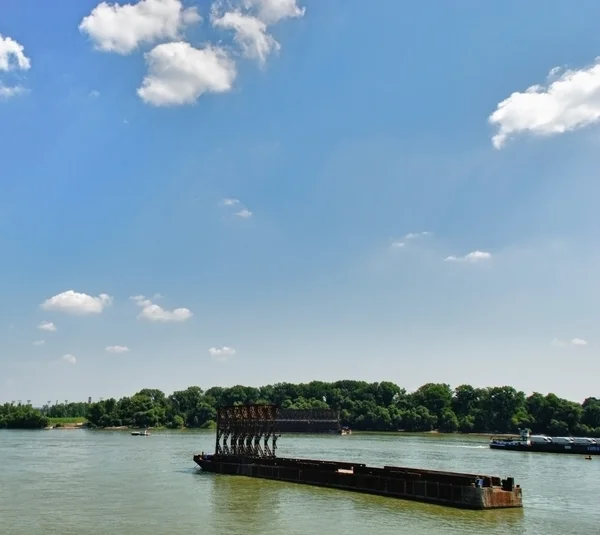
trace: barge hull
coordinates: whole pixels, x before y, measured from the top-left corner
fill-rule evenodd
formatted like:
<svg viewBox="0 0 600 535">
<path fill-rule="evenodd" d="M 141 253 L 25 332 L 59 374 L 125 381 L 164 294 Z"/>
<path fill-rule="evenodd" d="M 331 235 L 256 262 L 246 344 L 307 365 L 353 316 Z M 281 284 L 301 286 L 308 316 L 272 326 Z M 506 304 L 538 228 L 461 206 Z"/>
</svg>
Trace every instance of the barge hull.
<svg viewBox="0 0 600 535">
<path fill-rule="evenodd" d="M 342 463 L 304 459 L 287 459 L 283 458 L 261 459 L 242 457 L 195 455 L 194 460 L 204 471 L 232 475 L 238 475 L 311 485 L 384 496 L 460 508 L 477 510 L 522 507 L 522 491 L 511 478 L 502 481 L 498 478 L 484 477 L 473 475 L 431 471 L 419 469 L 389 466 L 382 468 L 369 467 L 362 464 Z M 476 484 L 477 480 L 481 481 L 481 487 Z"/>
</svg>

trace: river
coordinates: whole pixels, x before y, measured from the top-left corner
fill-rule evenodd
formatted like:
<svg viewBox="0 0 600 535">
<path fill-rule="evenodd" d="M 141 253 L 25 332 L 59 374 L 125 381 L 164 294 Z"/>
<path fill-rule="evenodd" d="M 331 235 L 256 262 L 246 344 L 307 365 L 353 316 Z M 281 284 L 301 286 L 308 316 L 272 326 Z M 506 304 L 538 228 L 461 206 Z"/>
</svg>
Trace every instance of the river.
<svg viewBox="0 0 600 535">
<path fill-rule="evenodd" d="M 0 431 L 0 534 L 5 535 L 164 535 L 248 535 L 270 533 L 289 535 L 322 534 L 382 535 L 393 534 L 525 534 L 598 535 L 600 528 L 600 456 L 589 462 L 580 456 L 490 451 L 485 437 L 398 434 L 355 434 L 348 436 L 283 436 L 279 441 L 278 455 L 359 461 L 381 466 L 388 464 L 512 476 L 523 487 L 524 506 L 523 510 L 469 511 L 289 483 L 203 473 L 196 469 L 191 455 L 214 450 L 214 433 L 205 431 L 154 431 L 150 437 L 135 437 L 124 431 L 48 430 L 43 431 Z"/>
</svg>

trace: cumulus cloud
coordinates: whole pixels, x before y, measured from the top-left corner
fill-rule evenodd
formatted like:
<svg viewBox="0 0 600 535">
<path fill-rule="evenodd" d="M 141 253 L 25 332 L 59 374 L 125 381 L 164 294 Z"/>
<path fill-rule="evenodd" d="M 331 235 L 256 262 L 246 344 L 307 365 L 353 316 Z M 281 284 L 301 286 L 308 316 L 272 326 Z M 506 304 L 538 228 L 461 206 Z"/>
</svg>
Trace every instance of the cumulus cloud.
<svg viewBox="0 0 600 535">
<path fill-rule="evenodd" d="M 123 353 L 128 352 L 130 351 L 128 347 L 119 345 L 116 345 L 112 346 L 107 346 L 105 349 L 106 352 L 113 353 Z"/>
<path fill-rule="evenodd" d="M 182 322 L 191 318 L 193 314 L 188 308 L 179 308 L 169 311 L 152 302 L 150 299 L 146 299 L 144 295 L 137 295 L 130 298 L 133 300 L 142 308 L 142 312 L 138 316 L 138 318 L 156 322 Z"/>
<path fill-rule="evenodd" d="M 239 211 L 235 212 L 235 216 L 242 218 L 249 218 L 253 216 L 253 212 L 244 207 L 240 200 L 235 198 L 224 198 L 219 201 L 219 206 L 224 207 L 231 207 L 235 206 L 241 208 Z"/>
<path fill-rule="evenodd" d="M 31 66 L 31 60 L 25 55 L 24 48 L 20 43 L 9 37 L 5 37 L 0 33 L 0 72 L 21 71 L 29 70 Z M 0 79 L 0 98 L 7 99 L 18 95 L 26 91 L 21 85 L 9 86 L 5 85 Z"/>
<path fill-rule="evenodd" d="M 394 242 L 392 242 L 390 247 L 393 249 L 397 249 L 406 247 L 404 242 L 396 241 Z"/>
<path fill-rule="evenodd" d="M 62 358 L 62 360 L 68 363 L 73 365 L 76 364 L 76 357 L 70 354 L 65 354 Z"/>
<path fill-rule="evenodd" d="M 257 60 L 263 66 L 270 53 L 280 51 L 280 45 L 267 31 L 267 27 L 266 23 L 254 16 L 244 14 L 238 10 L 224 13 L 221 17 L 213 17 L 212 24 L 218 28 L 234 31 L 234 39 L 242 51 L 244 57 Z"/>
<path fill-rule="evenodd" d="M 491 258 L 491 254 L 488 252 L 483 252 L 477 250 L 460 257 L 454 256 L 448 256 L 443 260 L 450 262 L 468 262 L 473 263 L 488 260 Z"/>
<path fill-rule="evenodd" d="M 200 49 L 192 47 L 189 43 L 179 41 L 159 45 L 144 55 L 149 70 L 137 92 L 144 102 L 157 106 L 176 106 L 194 103 L 203 93 L 223 93 L 231 90 L 237 74 L 235 63 L 222 48 L 209 45 Z"/>
<path fill-rule="evenodd" d="M 287 18 L 296 18 L 304 16 L 305 9 L 298 6 L 296 0 L 241 0 L 237 7 L 232 8 L 230 3 L 228 12 L 222 9 L 226 2 L 220 1 L 215 2 L 212 7 L 211 19 L 213 27 L 234 32 L 234 40 L 241 50 L 243 57 L 257 60 L 263 67 L 269 55 L 278 52 L 282 46 L 267 30 L 268 26 L 273 25 Z"/>
<path fill-rule="evenodd" d="M 220 206 L 233 206 L 239 204 L 240 202 L 238 199 L 234 198 L 223 198 L 219 203 Z"/>
<path fill-rule="evenodd" d="M 5 37 L 0 33 L 0 70 L 5 72 L 15 70 L 28 70 L 31 66 L 31 62 L 24 52 L 24 48 L 21 44 L 9 37 Z"/>
<path fill-rule="evenodd" d="M 7 99 L 18 95 L 26 92 L 25 88 L 21 86 L 4 86 L 0 81 L 0 98 Z"/>
<path fill-rule="evenodd" d="M 252 217 L 253 213 L 249 210 L 245 208 L 234 214 L 237 216 L 243 218 L 248 218 Z"/>
<path fill-rule="evenodd" d="M 410 233 L 406 234 L 403 239 L 410 240 L 431 235 L 432 233 L 428 231 L 422 231 L 424 232 Z"/>
<path fill-rule="evenodd" d="M 53 311 L 58 311 L 76 315 L 95 314 L 101 313 L 105 307 L 112 303 L 112 297 L 104 293 L 94 297 L 83 293 L 79 293 L 72 290 L 68 290 L 52 297 L 43 302 L 41 306 L 44 310 Z"/>
<path fill-rule="evenodd" d="M 589 344 L 586 340 L 579 338 L 574 338 L 568 341 L 555 338 L 551 341 L 551 345 L 559 347 L 576 346 L 585 346 Z"/>
<path fill-rule="evenodd" d="M 225 360 L 229 357 L 234 355 L 236 352 L 234 348 L 225 346 L 219 348 L 217 347 L 212 347 L 208 349 L 209 353 L 214 359 L 219 360 Z"/>
<path fill-rule="evenodd" d="M 53 332 L 57 330 L 56 325 L 52 322 L 47 321 L 43 321 L 38 324 L 37 328 L 44 331 Z"/>
<path fill-rule="evenodd" d="M 297 0 L 243 0 L 243 5 L 248 9 L 254 9 L 258 17 L 267 24 L 274 24 L 284 19 L 291 18 L 298 18 L 304 16 L 306 8 L 298 6 Z"/>
<path fill-rule="evenodd" d="M 97 5 L 80 23 L 79 30 L 89 36 L 99 50 L 126 55 L 139 48 L 142 43 L 150 44 L 154 47 L 144 55 L 148 71 L 137 90 L 137 94 L 145 103 L 157 106 L 181 106 L 195 103 L 204 93 L 225 93 L 231 91 L 237 76 L 236 64 L 224 47 L 209 44 L 196 48 L 185 40 L 184 29 L 202 20 L 196 7 L 184 7 L 181 0 L 140 0 L 136 3 L 112 4 L 104 1 Z M 281 45 L 266 31 L 268 26 L 287 18 L 296 18 L 304 15 L 305 9 L 298 6 L 295 0 L 215 0 L 211 10 L 211 21 L 215 28 L 233 32 L 235 42 L 245 57 L 255 59 L 263 66 L 269 55 L 279 50 Z"/>
<path fill-rule="evenodd" d="M 516 134 L 529 132 L 534 135 L 553 135 L 575 130 L 600 121 L 600 57 L 592 66 L 578 70 L 567 70 L 555 79 L 561 69 L 555 68 L 550 71 L 549 79 L 547 85 L 534 85 L 521 92 L 515 92 L 497 105 L 497 109 L 488 118 L 489 122 L 498 129 L 492 140 L 494 146 L 499 149 L 504 146 L 507 140 Z"/>
<path fill-rule="evenodd" d="M 163 40 L 177 40 L 181 38 L 183 28 L 202 21 L 196 7 L 184 8 L 180 0 L 141 0 L 134 4 L 129 3 L 121 5 L 102 2 L 96 6 L 88 16 L 84 17 L 79 26 L 79 30 L 89 36 L 95 44 L 96 48 L 103 51 L 123 54 L 128 54 L 135 50 L 141 43 L 153 43 Z"/>
<path fill-rule="evenodd" d="M 36 340 L 38 341 L 34 341 L 33 344 L 35 346 L 40 346 L 45 344 L 45 340 Z"/>
</svg>

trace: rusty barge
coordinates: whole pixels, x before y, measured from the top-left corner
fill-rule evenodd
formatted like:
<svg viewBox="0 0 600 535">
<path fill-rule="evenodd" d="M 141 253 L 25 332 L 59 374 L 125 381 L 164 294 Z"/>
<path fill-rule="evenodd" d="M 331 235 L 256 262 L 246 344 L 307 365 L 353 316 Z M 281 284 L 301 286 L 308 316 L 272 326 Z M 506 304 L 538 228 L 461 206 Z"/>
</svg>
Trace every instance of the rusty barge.
<svg viewBox="0 0 600 535">
<path fill-rule="evenodd" d="M 277 439 L 280 435 L 276 427 L 277 407 L 270 405 L 221 407 L 218 411 L 215 455 L 204 454 L 194 455 L 193 460 L 203 471 L 221 474 L 248 476 L 372 494 L 460 508 L 477 510 L 522 507 L 522 490 L 512 477 L 503 479 L 495 476 L 447 472 L 395 466 L 373 467 L 360 463 L 354 463 L 307 459 L 280 458 L 276 456 Z"/>
</svg>

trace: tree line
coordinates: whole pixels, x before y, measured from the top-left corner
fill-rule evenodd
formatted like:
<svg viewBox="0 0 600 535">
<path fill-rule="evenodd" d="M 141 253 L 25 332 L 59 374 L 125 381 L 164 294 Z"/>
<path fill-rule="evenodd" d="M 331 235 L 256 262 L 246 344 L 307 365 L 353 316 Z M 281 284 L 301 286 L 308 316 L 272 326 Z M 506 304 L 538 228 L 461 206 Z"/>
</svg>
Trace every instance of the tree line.
<svg viewBox="0 0 600 535">
<path fill-rule="evenodd" d="M 30 405 L 26 405 L 22 404 L 14 405 L 6 403 L 0 406 L 0 429 L 6 428 L 11 429 L 30 429 L 43 428 L 49 425 L 49 418 L 43 414 L 40 410 L 34 408 Z"/>
<path fill-rule="evenodd" d="M 429 431 L 473 433 L 516 433 L 519 429 L 528 428 L 533 432 L 559 436 L 571 435 L 600 437 L 600 399 L 589 397 L 581 404 L 560 398 L 554 394 L 534 393 L 530 396 L 509 386 L 478 388 L 464 384 L 453 389 L 446 383 L 427 383 L 412 393 L 389 381 L 371 383 L 360 381 L 343 380 L 329 383 L 317 381 L 303 384 L 281 383 L 259 387 L 235 386 L 227 388 L 213 387 L 206 390 L 193 386 L 167 395 L 158 389 L 143 389 L 132 396 L 119 399 L 112 398 L 92 403 L 73 403 L 44 406 L 39 412 L 41 417 L 86 417 L 90 425 L 96 427 L 129 426 L 133 427 L 214 428 L 217 407 L 224 405 L 263 403 L 272 403 L 284 408 L 330 408 L 339 411 L 341 423 L 356 430 L 373 431 L 400 431 L 425 432 Z M 0 428 L 4 417 L 0 411 Z"/>
</svg>

